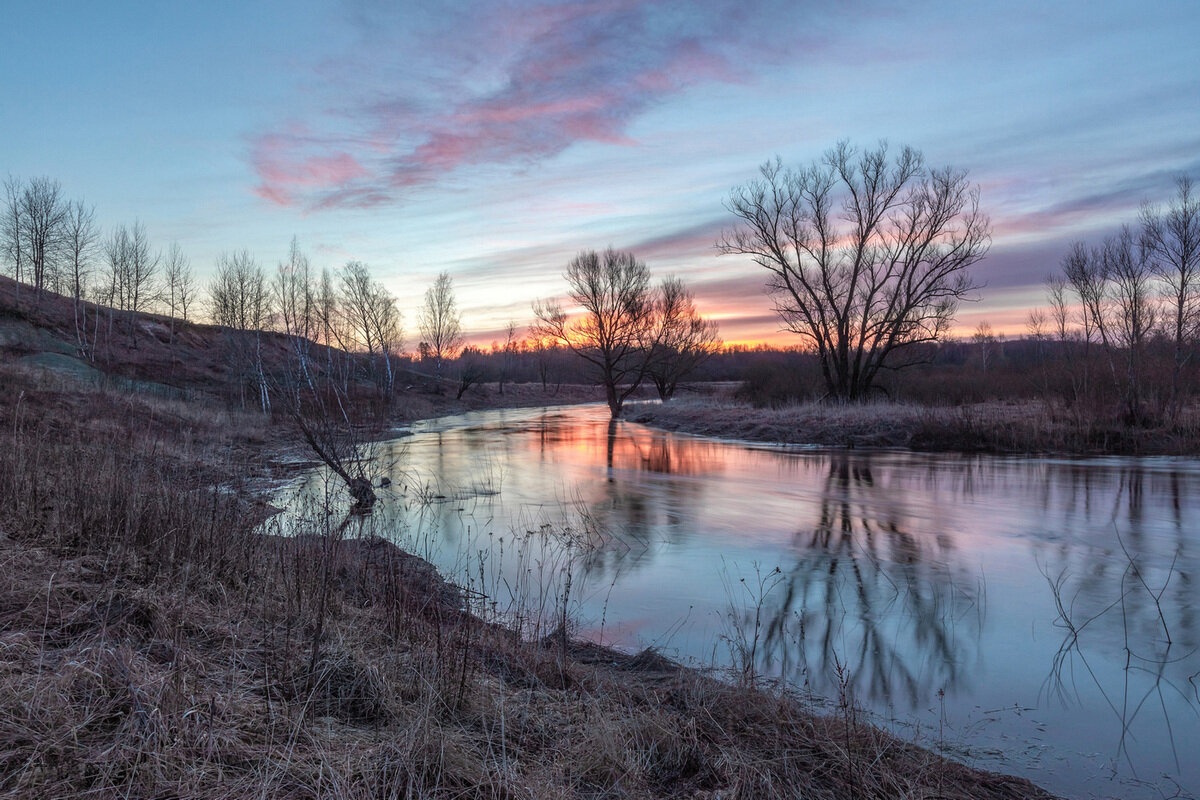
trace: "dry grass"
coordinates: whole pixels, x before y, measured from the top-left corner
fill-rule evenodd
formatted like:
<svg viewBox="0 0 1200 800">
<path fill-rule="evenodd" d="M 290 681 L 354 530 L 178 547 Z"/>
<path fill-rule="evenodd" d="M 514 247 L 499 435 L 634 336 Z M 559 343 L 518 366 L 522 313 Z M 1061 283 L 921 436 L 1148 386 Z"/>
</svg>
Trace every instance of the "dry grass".
<svg viewBox="0 0 1200 800">
<path fill-rule="evenodd" d="M 1108 419 L 1085 417 L 1035 401 L 978 403 L 956 406 L 936 406 L 882 401 L 851 405 L 810 402 L 763 408 L 734 400 L 727 395 L 633 406 L 626 415 L 629 420 L 670 430 L 749 441 L 841 447 L 899 447 L 917 450 L 955 452 L 1169 455 L 1194 453 L 1200 449 L 1200 418 L 1194 410 L 1174 426 L 1132 428 Z"/>
<path fill-rule="evenodd" d="M 1014 798 L 1047 796 L 1025 781 L 981 773 L 945 760 L 855 721 L 853 715 L 818 718 L 784 691 L 763 692 L 714 680 L 647 654 L 633 657 L 577 643 L 530 642 L 468 613 L 464 598 L 426 563 L 378 540 L 343 539 L 335 517 L 320 519 L 309 534 L 286 540 L 257 533 L 264 512 L 234 477 L 261 473 L 261 463 L 245 459 L 256 441 L 271 438 L 252 421 L 209 409 L 49 384 L 35 375 L 0 368 L 14 390 L 0 402 L 0 797 L 511 798 L 610 797 Z"/>
</svg>

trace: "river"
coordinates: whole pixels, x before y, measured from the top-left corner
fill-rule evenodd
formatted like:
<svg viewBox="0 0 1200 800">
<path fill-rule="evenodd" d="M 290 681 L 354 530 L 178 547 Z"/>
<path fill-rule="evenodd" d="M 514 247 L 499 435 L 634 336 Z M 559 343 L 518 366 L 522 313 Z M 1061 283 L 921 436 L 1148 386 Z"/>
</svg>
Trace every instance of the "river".
<svg viewBox="0 0 1200 800">
<path fill-rule="evenodd" d="M 586 406 L 480 412 L 425 422 L 376 448 L 379 470 L 391 478 L 380 508 L 360 524 L 431 560 L 450 579 L 473 591 L 479 609 L 522 626 L 530 636 L 548 633 L 566 616 L 575 635 L 632 650 L 650 646 L 694 665 L 786 680 L 809 697 L 814 709 L 835 714 L 845 698 L 900 735 L 977 767 L 1021 774 L 1068 797 L 1159 797 L 1200 792 L 1200 590 L 1200 461 L 1194 459 L 1007 457 L 771 447 L 662 432 L 629 422 L 610 423 L 605 406 Z M 335 485 L 318 469 L 286 489 L 281 502 L 295 515 Z"/>
</svg>

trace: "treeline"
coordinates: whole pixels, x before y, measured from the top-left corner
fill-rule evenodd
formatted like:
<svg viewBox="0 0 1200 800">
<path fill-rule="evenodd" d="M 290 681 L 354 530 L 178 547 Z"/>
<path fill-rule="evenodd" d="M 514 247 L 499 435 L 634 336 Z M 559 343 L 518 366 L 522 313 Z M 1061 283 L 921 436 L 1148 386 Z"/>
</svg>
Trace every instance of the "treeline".
<svg viewBox="0 0 1200 800">
<path fill-rule="evenodd" d="M 269 411 L 278 392 L 314 385 L 316 375 L 348 391 L 353 384 L 373 385 L 380 398 L 390 396 L 401 371 L 458 396 L 487 381 L 503 392 L 509 382 L 540 384 L 548 395 L 565 384 L 601 383 L 614 410 L 643 383 L 668 400 L 683 379 L 741 383 L 740 396 L 759 405 L 844 396 L 830 388 L 830 350 L 722 347 L 715 326 L 697 313 L 691 291 L 680 280 L 668 278 L 655 286 L 644 264 L 631 253 L 586 251 L 566 267 L 568 294 L 578 310 L 569 315 L 558 304 L 536 303 L 529 327 L 510 321 L 501 338 L 486 347 L 466 344 L 452 280 L 445 272 L 424 292 L 413 350 L 408 352 L 398 299 L 356 260 L 337 268 L 314 268 L 294 238 L 284 258 L 269 269 L 242 249 L 218 257 L 214 277 L 202 285 L 195 277 L 188 256 L 172 241 L 164 251 L 153 247 L 145 227 L 137 221 L 101 232 L 92 207 L 66 198 L 57 182 L 46 178 L 6 181 L 0 222 L 0 258 L 17 281 L 18 302 L 38 306 L 47 292 L 71 298 L 73 323 L 80 358 L 112 357 L 114 337 L 122 336 L 126 350 L 137 350 L 140 316 L 161 313 L 171 343 L 178 319 L 221 325 L 228 386 L 240 403 Z M 1143 207 L 1138 218 L 1098 245 L 1075 242 L 1047 284 L 1048 305 L 1030 312 L 1024 337 L 1005 341 L 983 323 L 966 339 L 949 339 L 940 327 L 930 341 L 906 340 L 903 356 L 882 360 L 862 395 L 922 402 L 975 402 L 989 399 L 1040 399 L 1083 420 L 1119 420 L 1132 426 L 1176 422 L 1198 391 L 1196 350 L 1200 346 L 1200 200 L 1182 176 L 1165 207 Z M 98 353 L 97 343 L 107 341 L 110 353 Z"/>
<path fill-rule="evenodd" d="M 189 259 L 177 242 L 156 250 L 141 222 L 100 230 L 93 207 L 65 197 L 59 182 L 44 177 L 26 181 L 10 178 L 5 184 L 0 253 L 17 285 L 16 303 L 40 308 L 49 294 L 72 299 L 74 333 L 80 358 L 114 360 L 113 341 L 123 335 L 125 351 L 139 348 L 139 318 L 156 313 L 165 319 L 168 345 L 175 341 L 177 322 L 207 322 L 221 327 L 228 386 L 241 406 L 255 405 L 269 413 L 274 395 L 332 380 L 346 394 L 356 382 L 370 383 L 383 398 L 391 394 L 401 368 L 431 381 L 441 391 L 455 391 L 458 397 L 482 382 L 495 382 L 501 394 L 510 381 L 538 383 L 552 395 L 565 383 L 622 382 L 622 393 L 634 390 L 644 381 L 654 384 L 661 398 L 670 398 L 680 381 L 719 348 L 715 325 L 697 315 L 693 294 L 683 282 L 671 276 L 652 288 L 646 266 L 629 255 L 621 297 L 592 297 L 584 319 L 612 312 L 621 330 L 614 341 L 610 331 L 591 341 L 585 328 L 577 331 L 556 305 L 558 330 L 539 319 L 526 329 L 510 321 L 503 340 L 486 347 L 467 345 L 450 275 L 443 272 L 426 291 L 417 322 L 419 340 L 413 353 L 406 352 L 404 322 L 396 297 L 358 260 L 336 268 L 315 268 L 295 238 L 275 268 L 267 268 L 244 249 L 220 254 L 210 281 L 198 282 Z M 286 358 L 278 358 L 279 336 L 286 342 Z M 609 310 L 594 306 L 604 300 L 618 303 Z M 606 353 L 595 357 L 597 343 Z"/>
<path fill-rule="evenodd" d="M 50 294 L 70 297 L 72 304 L 78 355 L 93 362 L 111 355 L 116 325 L 124 330 L 126 349 L 138 349 L 140 316 L 162 314 L 168 327 L 168 343 L 174 343 L 177 321 L 210 323 L 223 327 L 229 381 L 244 406 L 252 396 L 256 405 L 269 412 L 273 391 L 313 380 L 315 353 L 321 353 L 317 369 L 348 387 L 351 381 L 367 378 L 385 392 L 394 384 L 394 360 L 403 353 L 403 327 L 396 300 L 361 262 L 351 261 L 338 270 L 314 270 L 295 239 L 275 269 L 266 268 L 244 250 L 219 255 L 213 277 L 206 285 L 197 281 L 189 259 L 177 242 L 156 250 L 141 222 L 100 230 L 93 206 L 66 198 L 58 182 L 44 177 L 26 181 L 10 178 L 4 185 L 3 223 L 0 227 L 0 254 L 16 282 L 16 303 L 39 308 Z M 264 334 L 283 334 L 293 359 L 264 359 Z M 97 352 L 102 338 L 108 342 L 110 353 Z"/>
<path fill-rule="evenodd" d="M 1076 241 L 1047 285 L 1049 308 L 1033 310 L 1028 323 L 1030 339 L 1038 345 L 1054 342 L 1052 369 L 1047 371 L 1044 392 L 1081 413 L 1101 414 L 1114 411 L 1129 425 L 1174 423 L 1196 392 L 1195 355 L 1200 337 L 1200 202 L 1188 177 L 1178 178 L 1175 193 L 1165 208 L 1144 204 L 1137 222 L 1125 226 L 1096 246 Z"/>
<path fill-rule="evenodd" d="M 1046 309 L 1031 314 L 1037 319 L 1036 330 L 1009 337 L 992 332 L 989 325 L 982 325 L 971 335 L 927 345 L 914 354 L 921 362 L 883 377 L 875 386 L 876 399 L 935 405 L 958 405 L 994 401 L 1043 403 L 1084 425 L 1096 422 L 1148 425 L 1173 423 L 1195 401 L 1198 387 L 1197 365 L 1188 361 L 1179 372 L 1179 393 L 1174 395 L 1175 351 L 1173 339 L 1160 329 L 1144 342 L 1140 351 L 1139 380 L 1140 412 L 1136 419 L 1128 418 L 1122 365 L 1128 354 L 1117 348 L 1107 351 L 1098 339 L 1087 345 L 1079 332 L 1070 332 L 1065 339 L 1048 329 Z M 827 399 L 819 362 L 815 354 L 798 348 L 728 348 L 697 371 L 693 380 L 737 382 L 736 396 L 757 406 L 776 406 Z"/>
</svg>

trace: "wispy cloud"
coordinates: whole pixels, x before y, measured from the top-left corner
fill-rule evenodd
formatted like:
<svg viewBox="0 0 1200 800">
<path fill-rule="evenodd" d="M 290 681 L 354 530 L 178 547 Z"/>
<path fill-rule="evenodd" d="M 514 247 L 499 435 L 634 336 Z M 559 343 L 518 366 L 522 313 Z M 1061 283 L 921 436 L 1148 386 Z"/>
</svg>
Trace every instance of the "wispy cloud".
<svg viewBox="0 0 1200 800">
<path fill-rule="evenodd" d="M 693 258 L 701 257 L 707 259 L 717 255 L 716 243 L 724 230 L 732 224 L 726 215 L 704 221 L 695 225 L 647 238 L 634 244 L 631 248 L 639 257 L 649 261 L 660 258 Z"/>
<path fill-rule="evenodd" d="M 468 165 L 524 166 L 557 155 L 578 141 L 631 146 L 630 122 L 666 98 L 702 82 L 729 82 L 749 78 L 753 65 L 771 61 L 780 14 L 795 15 L 800 9 L 770 9 L 766 0 L 750 3 L 727 0 L 646 3 L 639 0 L 590 0 L 586 2 L 512 4 L 474 18 L 459 14 L 397 19 L 375 7 L 358 7 L 356 19 L 373 33 L 363 39 L 362 51 L 322 66 L 322 75 L 335 84 L 344 83 L 350 100 L 317 121 L 318 133 L 291 123 L 252 138 L 249 157 L 259 182 L 255 192 L 274 203 L 312 208 L 373 206 L 394 199 L 409 188 L 433 182 Z M 351 65 L 377 58 L 385 63 L 396 58 L 386 48 L 402 50 L 404 70 L 370 64 L 374 71 L 358 72 Z M 791 46 L 815 47 L 819 39 L 809 24 L 807 39 Z M 395 38 L 381 36 L 376 28 L 395 26 Z"/>
<path fill-rule="evenodd" d="M 1200 169 L 1200 162 L 1193 161 L 1172 169 L 1155 169 L 1133 174 L 1116 175 L 1102 174 L 1089 185 L 1066 187 L 1050 202 L 1023 213 L 1010 213 L 998 219 L 992 228 L 995 236 L 1018 239 L 1024 237 L 1061 237 L 1064 233 L 1085 234 L 1096 228 L 1111 228 L 1120 222 L 1135 222 L 1137 207 L 1143 202 L 1156 202 L 1169 195 L 1173 183 L 1180 174 L 1196 174 Z"/>
</svg>

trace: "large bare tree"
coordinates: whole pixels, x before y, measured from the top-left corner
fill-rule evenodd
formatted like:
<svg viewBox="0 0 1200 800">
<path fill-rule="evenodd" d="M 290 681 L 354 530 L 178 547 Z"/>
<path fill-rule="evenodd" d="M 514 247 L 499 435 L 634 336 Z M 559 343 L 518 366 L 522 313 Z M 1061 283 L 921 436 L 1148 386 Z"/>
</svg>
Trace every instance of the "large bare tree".
<svg viewBox="0 0 1200 800">
<path fill-rule="evenodd" d="M 419 319 L 420 334 L 429 354 L 435 361 L 436 374 L 440 377 L 444 359 L 453 359 L 465 343 L 462 333 L 461 314 L 458 310 L 454 293 L 452 279 L 448 272 L 442 272 L 426 292 Z"/>
<path fill-rule="evenodd" d="M 927 169 L 921 152 L 904 146 L 892 157 L 885 143 L 872 150 L 860 150 L 843 141 L 818 160 L 801 169 L 785 168 L 779 159 L 762 165 L 760 178 L 732 190 L 726 206 L 742 223 L 724 234 L 716 246 L 723 254 L 745 254 L 768 271 L 777 309 L 787 329 L 802 336 L 818 356 L 829 397 L 844 401 L 863 399 L 871 392 L 881 371 L 913 364 L 914 345 L 938 341 L 945 335 L 959 301 L 975 289 L 967 269 L 985 255 L 990 245 L 990 224 L 979 205 L 979 190 L 960 169 Z"/>
<path fill-rule="evenodd" d="M 558 301 L 539 301 L 534 304 L 535 317 L 534 334 L 567 347 L 595 367 L 613 418 L 619 418 L 624 403 L 646 377 L 655 345 L 655 303 L 647 265 L 633 254 L 609 249 L 604 252 L 585 251 L 570 262 L 565 273 L 571 301 L 583 312 L 572 318 Z"/>
<path fill-rule="evenodd" d="M 1106 239 L 1100 253 L 1102 273 L 1107 276 L 1111 287 L 1113 322 L 1111 326 L 1119 352 L 1124 356 L 1125 378 L 1125 416 L 1128 423 L 1140 422 L 1144 417 L 1142 385 L 1147 344 L 1156 325 L 1158 313 L 1153 282 L 1154 274 L 1147 249 L 1130 228 L 1124 225 L 1119 233 Z"/>
</svg>

